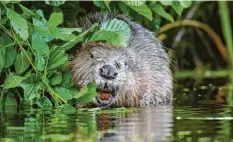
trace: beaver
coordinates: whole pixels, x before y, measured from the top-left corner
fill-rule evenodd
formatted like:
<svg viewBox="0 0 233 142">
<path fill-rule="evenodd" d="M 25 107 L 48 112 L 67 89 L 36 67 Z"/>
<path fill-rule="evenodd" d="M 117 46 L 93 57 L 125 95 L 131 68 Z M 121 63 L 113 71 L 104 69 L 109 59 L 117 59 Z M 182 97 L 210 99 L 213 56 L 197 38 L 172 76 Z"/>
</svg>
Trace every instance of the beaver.
<svg viewBox="0 0 233 142">
<path fill-rule="evenodd" d="M 125 17 L 127 16 L 108 13 L 93 13 L 82 17 L 77 24 L 86 29 L 88 29 L 96 23 L 100 25 L 107 21 L 115 18 L 123 21 L 128 24 L 131 30 L 131 36 L 126 47 L 123 48 L 114 46 L 105 42 L 91 42 L 83 43 L 81 47 L 77 49 L 77 53 L 71 62 L 72 76 L 75 86 L 82 87 L 89 82 L 94 81 L 97 87 L 97 95 L 91 103 L 85 105 L 93 105 L 102 107 L 119 106 L 129 107 L 142 106 L 168 105 L 172 104 L 173 88 L 173 79 L 169 64 L 169 59 L 167 54 L 162 46 L 162 43 L 156 38 L 154 33 L 146 29 L 141 25 Z"/>
</svg>

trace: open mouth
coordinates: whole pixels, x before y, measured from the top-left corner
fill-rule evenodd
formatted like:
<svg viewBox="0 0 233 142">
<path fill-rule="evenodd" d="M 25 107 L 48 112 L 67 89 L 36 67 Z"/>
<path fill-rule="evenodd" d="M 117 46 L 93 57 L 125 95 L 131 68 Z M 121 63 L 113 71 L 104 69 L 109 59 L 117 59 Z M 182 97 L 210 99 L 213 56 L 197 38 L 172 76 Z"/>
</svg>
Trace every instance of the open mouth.
<svg viewBox="0 0 233 142">
<path fill-rule="evenodd" d="M 113 102 L 115 94 L 115 91 L 110 89 L 106 86 L 102 89 L 97 88 L 97 95 L 96 99 L 99 105 L 104 106 L 106 107 L 111 105 Z"/>
</svg>

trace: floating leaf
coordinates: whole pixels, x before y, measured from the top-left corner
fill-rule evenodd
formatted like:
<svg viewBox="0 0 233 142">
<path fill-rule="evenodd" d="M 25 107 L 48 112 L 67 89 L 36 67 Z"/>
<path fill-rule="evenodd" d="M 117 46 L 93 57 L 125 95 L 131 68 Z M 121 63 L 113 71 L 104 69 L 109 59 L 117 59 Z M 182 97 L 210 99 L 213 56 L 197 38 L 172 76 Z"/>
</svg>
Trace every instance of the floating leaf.
<svg viewBox="0 0 233 142">
<path fill-rule="evenodd" d="M 21 82 L 26 79 L 23 77 L 12 74 L 10 74 L 7 78 L 4 83 L 4 85 L 3 89 L 7 89 L 14 88 L 20 86 Z"/>
<path fill-rule="evenodd" d="M 126 4 L 135 11 L 141 15 L 142 15 L 148 19 L 148 20 L 152 21 L 153 17 L 152 18 L 152 13 L 149 7 L 145 4 L 143 4 L 139 6 L 135 6 L 131 5 L 124 1 L 125 3 Z"/>
<path fill-rule="evenodd" d="M 172 22 L 174 22 L 174 20 L 172 16 L 164 10 L 164 9 L 161 4 L 156 3 L 154 4 L 149 5 L 149 6 L 151 9 L 153 11 L 160 16 Z"/>
<path fill-rule="evenodd" d="M 31 59 L 32 55 L 30 52 L 26 51 L 26 53 L 24 53 L 22 50 L 21 52 L 17 54 L 16 59 L 14 63 L 14 67 L 17 74 L 21 74 L 23 73 L 29 68 L 30 64 L 29 60 L 28 59 L 25 54 L 28 54 L 29 59 L 30 57 Z"/>
<path fill-rule="evenodd" d="M 26 20 L 23 19 L 20 15 L 21 14 L 19 14 L 14 11 L 10 9 L 7 9 L 7 16 L 10 20 L 11 25 L 17 34 L 19 34 L 20 38 L 24 40 L 26 40 L 28 37 L 29 36 L 28 31 L 28 26 Z"/>
</svg>

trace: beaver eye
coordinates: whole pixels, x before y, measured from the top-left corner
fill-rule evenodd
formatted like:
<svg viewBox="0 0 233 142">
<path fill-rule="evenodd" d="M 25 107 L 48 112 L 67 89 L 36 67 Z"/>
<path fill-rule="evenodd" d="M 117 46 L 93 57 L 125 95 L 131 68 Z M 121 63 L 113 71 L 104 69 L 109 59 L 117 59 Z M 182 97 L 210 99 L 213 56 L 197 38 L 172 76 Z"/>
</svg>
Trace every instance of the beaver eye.
<svg viewBox="0 0 233 142">
<path fill-rule="evenodd" d="M 125 66 L 129 65 L 128 64 L 126 60 L 125 62 Z"/>
<path fill-rule="evenodd" d="M 93 54 L 91 52 L 90 58 L 94 58 Z"/>
<path fill-rule="evenodd" d="M 115 66 L 119 69 L 121 68 L 121 65 L 117 62 L 115 62 Z"/>
</svg>

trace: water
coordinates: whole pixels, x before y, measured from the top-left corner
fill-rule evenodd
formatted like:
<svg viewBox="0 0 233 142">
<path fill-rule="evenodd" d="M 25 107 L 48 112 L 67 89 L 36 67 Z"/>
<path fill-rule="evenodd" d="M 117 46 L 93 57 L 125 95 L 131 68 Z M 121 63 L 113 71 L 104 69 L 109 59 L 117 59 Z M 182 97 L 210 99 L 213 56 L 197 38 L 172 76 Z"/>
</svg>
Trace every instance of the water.
<svg viewBox="0 0 233 142">
<path fill-rule="evenodd" d="M 146 142 L 153 141 L 193 141 L 203 142 L 220 141 L 232 141 L 232 124 L 233 120 L 232 113 L 232 108 L 224 105 L 200 105 L 196 106 L 177 106 L 173 108 L 164 106 L 149 108 L 136 108 L 115 112 L 112 110 L 106 110 L 95 112 L 81 112 L 77 110 L 72 113 L 64 113 L 59 110 L 41 111 L 36 110 L 34 111 L 4 112 L 1 113 L 0 122 L 0 142 L 17 142 L 21 141 L 32 142 L 71 141 L 75 142 L 110 141 L 128 142 L 133 141 L 137 142 L 146 141 Z"/>
<path fill-rule="evenodd" d="M 199 89 L 193 89 L 188 91 L 185 89 L 176 94 L 176 100 L 173 107 L 166 106 L 162 106 L 142 108 L 116 109 L 106 109 L 97 111 L 94 109 L 88 111 L 66 107 L 56 109 L 48 110 L 27 109 L 7 108 L 3 111 L 0 111 L 0 142 L 93 142 L 97 141 L 102 142 L 106 141 L 107 142 L 158 142 L 163 141 L 168 142 L 172 141 L 181 142 L 224 142 L 233 141 L 233 108 L 224 104 L 224 95 L 227 91 L 221 88 L 217 91 L 213 91 L 212 87 L 202 87 Z"/>
</svg>

